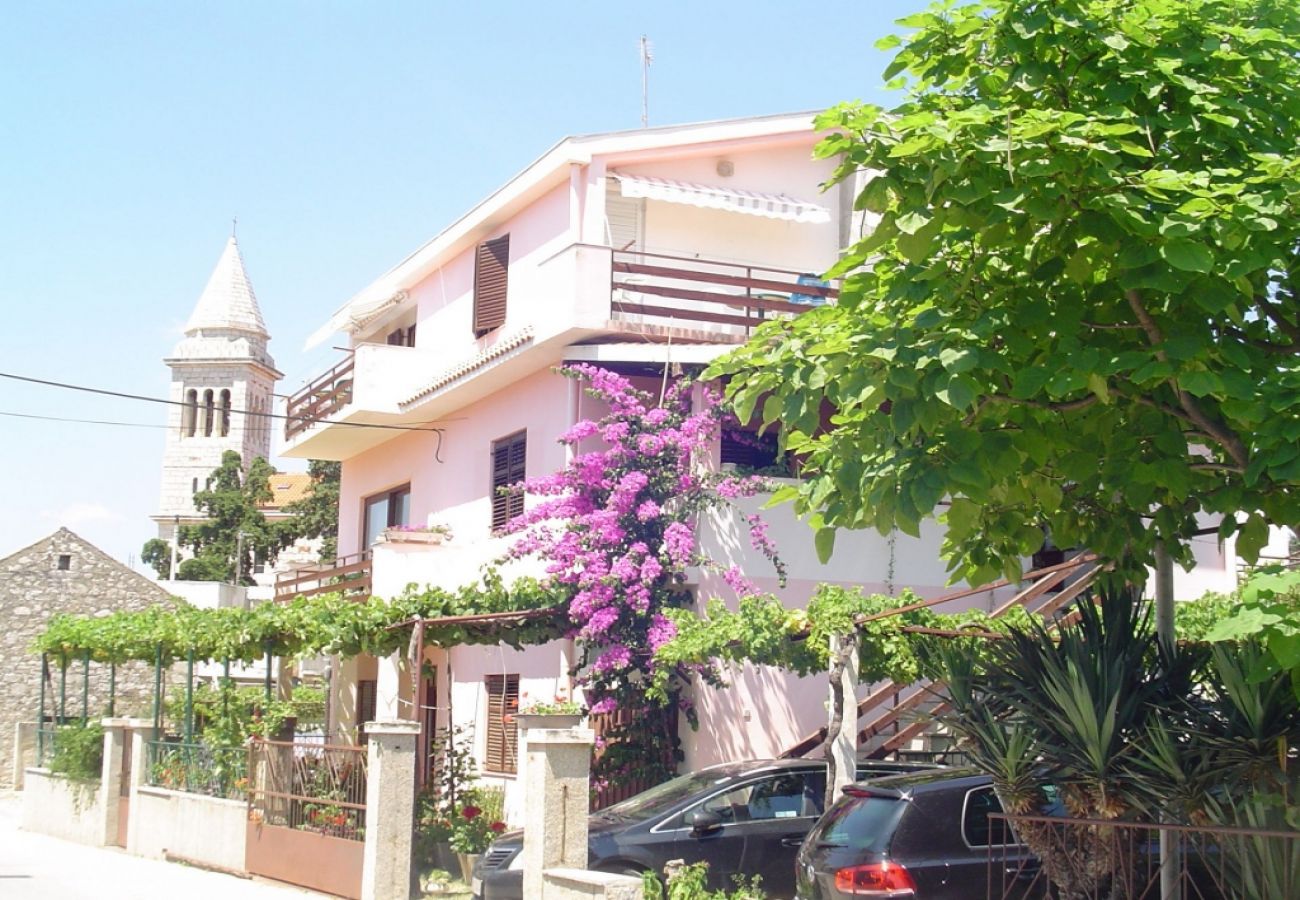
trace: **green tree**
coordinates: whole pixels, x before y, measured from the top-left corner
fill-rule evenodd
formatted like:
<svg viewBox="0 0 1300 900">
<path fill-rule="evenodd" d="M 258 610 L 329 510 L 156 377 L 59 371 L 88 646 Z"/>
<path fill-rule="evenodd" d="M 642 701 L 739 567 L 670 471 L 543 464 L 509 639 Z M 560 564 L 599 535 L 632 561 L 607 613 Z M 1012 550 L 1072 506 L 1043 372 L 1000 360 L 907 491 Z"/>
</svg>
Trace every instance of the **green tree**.
<svg viewBox="0 0 1300 900">
<path fill-rule="evenodd" d="M 171 546 L 168 542 L 158 538 L 153 538 L 146 541 L 141 551 L 141 562 L 152 567 L 161 581 L 170 578 Z"/>
<path fill-rule="evenodd" d="M 964 6 L 944 2 L 899 23 L 915 32 L 881 42 L 900 49 L 884 75 L 908 93 L 893 111 L 852 103 L 823 113 L 820 155 L 839 160 L 833 181 L 865 178 L 856 206 L 879 220 L 829 274 L 843 279 L 838 303 L 771 326 L 709 373 L 730 378 L 728 392 L 741 418 L 781 424 L 785 446 L 806 458 L 803 483 L 782 492 L 818 529 L 819 552 L 829 555 L 836 527 L 917 530 L 946 501 L 946 555 L 956 573 L 977 582 L 1019 569 L 1019 559 L 1040 547 L 1045 527 L 1059 546 L 1086 545 L 1139 578 L 1161 540 L 1185 563 L 1199 513 L 1224 514 L 1221 534 L 1237 532 L 1239 553 L 1251 560 L 1266 539 L 1267 523 L 1300 521 L 1300 311 L 1296 291 L 1300 212 L 1300 7 L 1289 0 L 984 0 Z"/>
<path fill-rule="evenodd" d="M 183 580 L 235 582 L 237 568 L 240 583 L 250 585 L 254 583 L 251 575 L 255 561 L 271 563 L 293 535 L 292 524 L 268 522 L 260 509 L 273 499 L 268 479 L 276 471 L 261 457 L 254 458 L 245 473 L 239 453 L 227 450 L 223 455 L 221 465 L 214 471 L 206 489 L 195 493 L 195 507 L 207 517 L 200 523 L 181 527 L 179 540 L 192 554 L 179 565 L 178 577 Z M 242 545 L 242 560 L 236 561 Z"/>
<path fill-rule="evenodd" d="M 336 461 L 310 460 L 308 471 L 311 480 L 310 492 L 304 498 L 287 505 L 284 510 L 295 516 L 291 523 L 295 537 L 322 538 L 320 557 L 323 561 L 333 561 L 337 555 L 337 535 L 341 463 Z"/>
</svg>

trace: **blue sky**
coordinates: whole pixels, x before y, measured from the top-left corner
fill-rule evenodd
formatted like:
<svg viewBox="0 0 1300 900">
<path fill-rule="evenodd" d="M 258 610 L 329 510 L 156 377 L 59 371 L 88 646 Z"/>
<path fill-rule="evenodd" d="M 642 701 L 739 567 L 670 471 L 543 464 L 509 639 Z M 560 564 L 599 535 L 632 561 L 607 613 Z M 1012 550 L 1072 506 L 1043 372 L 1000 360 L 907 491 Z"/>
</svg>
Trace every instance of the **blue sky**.
<svg viewBox="0 0 1300 900">
<path fill-rule="evenodd" d="M 316 2 L 88 2 L 6 3 L 0 41 L 0 371 L 162 398 L 169 374 L 162 362 L 177 340 L 237 216 L 239 240 L 288 393 L 336 361 L 330 344 L 305 354 L 302 342 L 336 307 L 565 135 L 633 128 L 640 123 L 639 35 L 648 34 L 655 48 L 649 83 L 651 125 L 805 110 L 853 99 L 889 103 L 879 76 L 888 59 L 871 47 L 896 18 L 925 7 L 924 0 L 849 2 L 574 3 Z M 124 562 L 155 532 L 149 516 L 158 503 L 165 408 L 1 380 L 0 423 L 0 557 L 66 525 Z M 122 427 L 18 418 L 15 414 L 110 420 L 143 426 Z"/>
</svg>

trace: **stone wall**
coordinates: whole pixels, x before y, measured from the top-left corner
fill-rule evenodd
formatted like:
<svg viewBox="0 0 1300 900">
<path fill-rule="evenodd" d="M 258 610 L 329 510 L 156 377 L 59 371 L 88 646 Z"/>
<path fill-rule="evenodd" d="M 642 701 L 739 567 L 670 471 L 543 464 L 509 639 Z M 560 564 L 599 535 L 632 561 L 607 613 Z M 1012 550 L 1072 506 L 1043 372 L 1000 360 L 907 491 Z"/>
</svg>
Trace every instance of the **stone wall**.
<svg viewBox="0 0 1300 900">
<path fill-rule="evenodd" d="M 0 780 L 0 788 L 12 787 L 15 723 L 35 721 L 38 715 L 40 658 L 29 648 L 50 617 L 57 613 L 104 615 L 120 609 L 138 609 L 174 602 L 167 592 L 155 583 L 122 565 L 67 529 L 62 530 L 0 561 L 0 659 L 5 663 L 5 678 L 0 680 Z M 148 664 L 132 663 L 118 666 L 115 715 L 152 715 L 153 670 Z M 96 723 L 108 710 L 109 666 L 90 664 L 89 718 Z M 80 718 L 82 707 L 82 663 L 78 661 L 69 666 L 66 675 L 66 713 Z M 47 688 L 47 716 L 57 708 L 60 670 L 52 664 Z"/>
</svg>

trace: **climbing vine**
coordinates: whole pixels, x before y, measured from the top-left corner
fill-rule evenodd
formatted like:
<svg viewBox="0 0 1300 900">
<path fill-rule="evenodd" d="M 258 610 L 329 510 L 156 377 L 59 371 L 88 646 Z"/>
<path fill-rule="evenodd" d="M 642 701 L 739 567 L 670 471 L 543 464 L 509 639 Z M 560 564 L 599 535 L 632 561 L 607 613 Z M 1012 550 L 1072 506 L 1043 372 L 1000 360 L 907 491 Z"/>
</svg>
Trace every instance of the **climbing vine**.
<svg viewBox="0 0 1300 900">
<path fill-rule="evenodd" d="M 434 620 L 480 613 L 528 613 L 505 627 L 499 622 L 428 622 L 423 639 L 429 646 L 503 642 L 516 647 L 552 640 L 565 632 L 565 620 L 558 606 L 564 595 L 532 579 L 520 579 L 507 587 L 493 570 L 488 572 L 481 582 L 450 591 L 436 588 L 409 590 L 391 600 L 376 598 L 360 603 L 335 593 L 243 608 L 154 607 L 138 611 L 118 611 L 107 616 L 55 615 L 34 642 L 34 650 L 50 654 L 58 662 L 73 661 L 88 653 L 95 662 L 154 661 L 159 653 L 165 665 L 194 653 L 196 660 L 254 661 L 269 653 L 283 658 L 325 654 L 384 656 L 409 645 L 414 618 Z"/>
<path fill-rule="evenodd" d="M 974 653 L 985 643 L 980 638 L 942 638 L 903 630 L 911 625 L 946 631 L 1001 632 L 1026 624 L 1029 614 L 1017 606 L 997 618 L 978 608 L 944 615 L 923 607 L 893 615 L 881 615 L 917 603 L 920 599 L 908 590 L 897 597 L 864 593 L 843 586 L 822 584 L 804 609 L 786 609 L 774 595 L 756 594 L 743 597 L 734 611 L 718 600 L 710 603 L 701 617 L 680 609 L 667 612 L 676 634 L 657 649 L 656 656 L 665 668 L 691 666 L 709 683 L 724 684 L 723 663 L 747 662 L 776 667 L 802 675 L 825 673 L 830 665 L 830 637 L 856 632 L 859 636 L 859 680 L 868 683 L 889 679 L 906 684 L 923 675 L 921 645 L 934 640 L 968 640 Z M 656 679 L 654 692 L 662 691 L 666 683 Z"/>
</svg>

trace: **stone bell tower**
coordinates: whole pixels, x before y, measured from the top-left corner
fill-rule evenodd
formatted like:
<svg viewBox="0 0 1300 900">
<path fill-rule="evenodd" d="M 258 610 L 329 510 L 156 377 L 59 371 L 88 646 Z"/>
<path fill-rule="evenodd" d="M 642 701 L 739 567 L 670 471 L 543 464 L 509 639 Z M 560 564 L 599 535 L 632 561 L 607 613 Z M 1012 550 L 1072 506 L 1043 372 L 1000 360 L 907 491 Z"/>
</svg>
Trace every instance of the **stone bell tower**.
<svg viewBox="0 0 1300 900">
<path fill-rule="evenodd" d="M 158 512 L 152 517 L 158 525 L 160 538 L 170 540 L 176 522 L 193 523 L 201 518 L 193 505 L 193 492 L 203 488 L 226 450 L 237 450 L 246 466 L 256 456 L 270 457 L 272 397 L 275 384 L 281 377 L 267 349 L 269 337 L 236 241 L 232 234 L 187 323 L 184 337 L 164 361 L 172 372 L 169 413 L 162 469 L 161 497 Z"/>
</svg>

